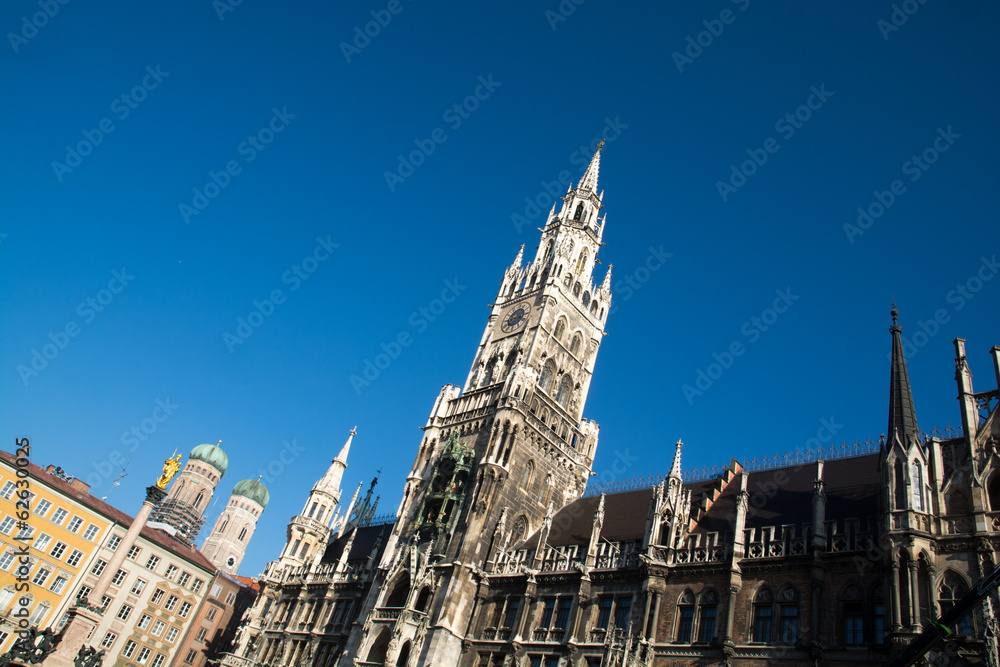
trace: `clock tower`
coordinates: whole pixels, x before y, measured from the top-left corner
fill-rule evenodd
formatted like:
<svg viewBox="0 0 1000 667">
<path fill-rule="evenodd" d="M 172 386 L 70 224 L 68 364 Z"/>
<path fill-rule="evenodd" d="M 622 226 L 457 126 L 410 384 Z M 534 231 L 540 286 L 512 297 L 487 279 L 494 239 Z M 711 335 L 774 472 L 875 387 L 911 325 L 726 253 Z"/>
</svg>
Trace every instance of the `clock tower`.
<svg viewBox="0 0 1000 667">
<path fill-rule="evenodd" d="M 389 648 L 389 654 L 405 643 L 409 655 L 420 655 L 419 663 L 459 664 L 461 647 L 476 600 L 477 573 L 489 568 L 488 557 L 500 542 L 513 545 L 539 527 L 550 514 L 582 495 L 590 475 L 600 427 L 582 415 L 611 300 L 611 266 L 597 284 L 593 275 L 604 229 L 603 194 L 597 187 L 602 145 L 599 145 L 580 182 L 563 195 L 561 208 L 550 210 L 534 259 L 524 264 L 524 245 L 505 272 L 463 386 L 445 385 L 434 404 L 413 466 L 406 482 L 402 503 L 381 564 L 383 580 L 373 587 L 368 608 L 403 607 L 403 614 L 370 613 L 355 653 L 360 660 Z M 424 623 L 408 622 L 406 609 L 415 606 L 425 611 Z M 388 664 L 398 656 L 385 655 Z"/>
</svg>

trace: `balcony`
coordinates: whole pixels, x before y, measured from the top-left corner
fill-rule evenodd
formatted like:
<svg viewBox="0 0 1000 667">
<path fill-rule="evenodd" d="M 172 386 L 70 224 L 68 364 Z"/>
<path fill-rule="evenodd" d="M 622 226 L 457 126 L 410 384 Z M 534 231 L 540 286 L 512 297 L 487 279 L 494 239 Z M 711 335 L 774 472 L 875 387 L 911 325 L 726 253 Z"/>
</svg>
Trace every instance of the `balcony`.
<svg viewBox="0 0 1000 667">
<path fill-rule="evenodd" d="M 375 621 L 380 621 L 389 622 L 398 620 L 403 612 L 403 608 L 387 607 L 380 607 L 375 609 L 373 619 Z"/>
</svg>

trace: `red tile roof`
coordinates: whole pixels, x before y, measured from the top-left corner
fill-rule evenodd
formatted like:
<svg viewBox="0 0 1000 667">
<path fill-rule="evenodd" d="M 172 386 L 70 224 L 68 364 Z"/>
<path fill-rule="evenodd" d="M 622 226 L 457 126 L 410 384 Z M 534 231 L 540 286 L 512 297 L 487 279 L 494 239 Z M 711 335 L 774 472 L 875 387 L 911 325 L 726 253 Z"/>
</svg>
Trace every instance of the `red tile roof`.
<svg viewBox="0 0 1000 667">
<path fill-rule="evenodd" d="M 134 518 L 88 493 L 76 488 L 64 480 L 46 471 L 33 463 L 29 463 L 28 468 L 30 476 L 51 487 L 64 496 L 71 498 L 126 529 L 130 527 Z M 216 573 L 216 567 L 200 552 L 184 545 L 171 536 L 156 529 L 145 526 L 141 532 L 142 536 L 160 547 L 187 561 L 212 573 Z M 0 459 L 12 467 L 17 468 L 15 455 L 0 450 Z"/>
</svg>

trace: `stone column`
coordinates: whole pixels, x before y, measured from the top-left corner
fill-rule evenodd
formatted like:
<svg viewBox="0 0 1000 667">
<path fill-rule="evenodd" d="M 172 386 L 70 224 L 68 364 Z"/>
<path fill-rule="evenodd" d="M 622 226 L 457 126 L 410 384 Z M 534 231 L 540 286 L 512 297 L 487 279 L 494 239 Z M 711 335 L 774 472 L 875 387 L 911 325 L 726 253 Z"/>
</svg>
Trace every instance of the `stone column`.
<svg viewBox="0 0 1000 667">
<path fill-rule="evenodd" d="M 98 611 L 98 605 L 108 589 L 111 582 L 140 533 L 153 509 L 167 495 L 165 491 L 154 485 L 146 488 L 146 498 L 140 511 L 132 522 L 125 536 L 118 546 L 96 585 L 87 598 L 69 609 L 69 621 L 62 633 L 62 639 L 57 649 L 45 662 L 45 667 L 72 667 L 79 651 L 88 640 L 88 636 L 100 625 L 105 610 Z M 89 637 L 94 643 L 98 644 L 104 637 Z"/>
<path fill-rule="evenodd" d="M 662 598 L 662 593 L 658 591 L 654 591 L 654 602 L 652 616 L 652 622 L 649 628 L 647 638 L 652 642 L 656 642 L 656 634 Z"/>
<path fill-rule="evenodd" d="M 900 575 L 900 564 L 898 560 L 894 559 L 891 563 L 891 581 L 892 603 L 892 632 L 899 632 L 901 629 L 901 603 L 900 588 L 901 584 Z"/>
<path fill-rule="evenodd" d="M 919 563 L 916 559 L 908 561 L 910 580 L 910 594 L 909 599 L 911 614 L 910 618 L 911 622 L 911 632 L 919 632 L 921 628 L 919 613 L 919 588 L 918 571 Z"/>
</svg>

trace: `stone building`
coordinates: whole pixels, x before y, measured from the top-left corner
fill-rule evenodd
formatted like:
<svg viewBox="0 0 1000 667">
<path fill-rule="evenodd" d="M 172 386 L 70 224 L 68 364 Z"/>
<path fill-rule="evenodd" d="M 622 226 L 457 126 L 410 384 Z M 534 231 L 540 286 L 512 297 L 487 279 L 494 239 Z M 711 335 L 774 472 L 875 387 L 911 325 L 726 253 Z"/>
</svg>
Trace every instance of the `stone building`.
<svg viewBox="0 0 1000 667">
<path fill-rule="evenodd" d="M 354 499 L 345 515 L 328 503 L 318 523 L 300 515 L 289 524 L 289 542 L 262 577 L 262 593 L 229 665 L 431 665 L 556 667 L 714 665 L 838 665 L 883 663 L 994 566 L 1000 541 L 999 411 L 1000 390 L 974 392 L 963 340 L 954 341 L 962 431 L 931 437 L 919 432 L 895 307 L 892 312 L 888 429 L 880 441 L 806 452 L 788 461 L 746 467 L 735 460 L 710 479 L 683 478 L 680 441 L 666 453 L 671 472 L 653 485 L 614 493 L 586 493 L 600 428 L 582 415 L 611 300 L 611 266 L 599 282 L 592 276 L 604 229 L 603 192 L 598 194 L 600 145 L 582 178 L 547 219 L 534 260 L 524 266 L 523 247 L 504 275 L 464 386 L 445 385 L 431 410 L 393 523 L 374 527 L 355 521 Z M 995 596 L 956 625 L 946 651 L 960 663 L 998 666 Z M 992 360 L 1000 387 L 1000 347 L 992 348 Z M 338 490 L 316 496 L 334 504 L 340 499 Z M 346 456 L 326 474 L 342 475 Z M 353 517 L 336 528 L 338 515 Z"/>
<path fill-rule="evenodd" d="M 100 619 L 87 644 L 105 651 L 115 664 L 165 665 L 174 664 L 199 667 L 230 649 L 243 613 L 255 598 L 255 586 L 229 575 L 237 570 L 257 521 L 268 500 L 268 492 L 258 480 L 245 480 L 236 484 L 230 500 L 201 552 L 191 545 L 203 522 L 204 511 L 229 463 L 225 453 L 217 445 L 196 446 L 166 499 L 171 502 L 156 514 L 160 522 L 146 522 L 100 600 L 88 599 Z M 70 611 L 94 590 L 115 554 L 124 550 L 123 542 L 134 518 L 90 494 L 88 485 L 53 466 L 43 469 L 30 463 L 21 471 L 28 481 L 30 518 L 18 527 L 15 518 L 19 468 L 13 455 L 0 451 L 0 656 L 12 647 L 19 618 L 25 615 L 31 627 L 64 630 Z M 28 579 L 30 595 L 16 594 L 17 576 Z M 19 548 L 28 548 L 27 564 L 19 562 Z"/>
</svg>

